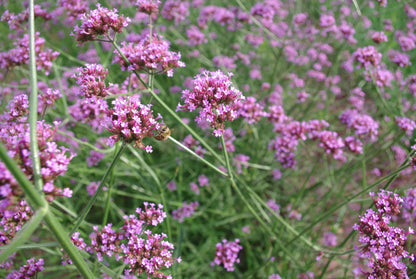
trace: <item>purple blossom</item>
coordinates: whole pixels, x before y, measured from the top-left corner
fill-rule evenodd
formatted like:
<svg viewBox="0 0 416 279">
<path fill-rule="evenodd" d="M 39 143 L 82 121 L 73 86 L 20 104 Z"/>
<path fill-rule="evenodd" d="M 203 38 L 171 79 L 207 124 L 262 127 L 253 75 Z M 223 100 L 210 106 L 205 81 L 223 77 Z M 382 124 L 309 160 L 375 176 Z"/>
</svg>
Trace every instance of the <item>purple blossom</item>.
<svg viewBox="0 0 416 279">
<path fill-rule="evenodd" d="M 366 212 L 360 219 L 359 224 L 354 224 L 353 229 L 358 231 L 360 235 L 359 241 L 362 245 L 356 248 L 360 257 L 367 259 L 367 266 L 372 270 L 364 273 L 369 278 L 408 278 L 406 265 L 400 261 L 406 258 L 414 260 L 414 255 L 408 253 L 405 249 L 406 245 L 407 235 L 415 233 L 410 227 L 408 233 L 400 228 L 390 226 L 391 217 L 398 214 L 402 205 L 403 199 L 389 191 L 380 190 L 376 198 L 374 193 L 369 193 L 372 197 L 377 210 L 369 209 Z"/>
<path fill-rule="evenodd" d="M 95 41 L 99 36 L 103 36 L 107 37 L 110 36 L 110 31 L 118 33 L 122 33 L 122 28 L 127 26 L 131 20 L 128 18 L 123 16 L 119 16 L 116 9 L 110 10 L 104 7 L 97 3 L 97 9 L 92 10 L 88 13 L 84 13 L 81 18 L 81 26 L 75 26 L 74 31 L 70 34 L 75 37 L 78 42 L 78 45 L 82 45 L 82 43 L 89 41 Z"/>
<path fill-rule="evenodd" d="M 378 44 L 382 42 L 387 42 L 388 40 L 388 39 L 384 32 L 382 31 L 377 31 L 379 32 L 374 32 L 372 36 L 372 40 L 376 43 Z"/>
<path fill-rule="evenodd" d="M 0 52 L 0 68 L 10 70 L 17 66 L 25 65 L 29 64 L 29 34 L 24 34 L 22 38 L 14 42 L 15 48 L 12 49 L 6 52 Z M 36 65 L 37 70 L 44 69 L 47 76 L 52 66 L 52 61 L 56 59 L 59 54 L 59 52 L 44 48 L 45 40 L 46 39 L 39 37 L 39 32 L 36 32 L 35 39 Z"/>
<path fill-rule="evenodd" d="M 159 222 L 161 224 L 166 217 L 166 213 L 162 210 L 164 205 L 160 204 L 159 204 L 157 209 L 155 208 L 155 204 L 146 202 L 144 202 L 145 209 L 143 211 L 141 208 L 137 208 L 135 212 L 139 214 L 139 219 L 144 222 L 148 225 L 157 226 Z"/>
<path fill-rule="evenodd" d="M 161 13 L 162 17 L 167 19 L 170 20 L 174 20 L 175 24 L 177 25 L 181 22 L 185 21 L 185 20 L 189 15 L 189 2 L 187 1 L 167 0 L 164 4 L 163 9 L 162 7 Z"/>
<path fill-rule="evenodd" d="M 243 117 L 247 122 L 249 124 L 253 124 L 257 122 L 263 117 L 267 117 L 268 113 L 264 111 L 264 106 L 263 106 L 255 101 L 257 100 L 253 97 L 247 97 L 246 99 L 238 104 L 238 109 L 237 114 L 238 112 L 239 117 Z"/>
<path fill-rule="evenodd" d="M 186 34 L 188 38 L 188 45 L 191 46 L 196 46 L 201 45 L 208 42 L 208 40 L 205 36 L 205 34 L 201 32 L 197 26 L 192 25 L 186 30 Z"/>
<path fill-rule="evenodd" d="M 182 91 L 182 99 L 184 99 L 184 105 L 178 104 L 177 111 L 182 110 L 191 112 L 196 109 L 200 108 L 199 116 L 195 118 L 195 121 L 199 123 L 206 120 L 214 130 L 213 134 L 218 137 L 224 134 L 224 121 L 232 121 L 236 119 L 238 115 L 237 113 L 238 105 L 244 98 L 240 91 L 233 87 L 231 83 L 231 72 L 228 76 L 219 71 L 211 72 L 205 71 L 194 78 L 192 91 L 185 89 L 187 90 Z"/>
<path fill-rule="evenodd" d="M 413 63 L 411 63 L 409 55 L 396 50 L 390 49 L 388 52 L 388 57 L 390 61 L 394 63 L 400 67 L 405 67 L 410 65 Z"/>
<path fill-rule="evenodd" d="M 378 134 L 379 123 L 374 120 L 369 115 L 361 114 L 356 110 L 347 109 L 341 113 L 339 117 L 342 123 L 346 124 L 348 128 L 353 128 L 358 136 L 366 136 L 368 135 L 371 141 L 375 141 Z"/>
<path fill-rule="evenodd" d="M 154 209 L 154 204 L 144 203 L 145 207 L 144 211 L 139 208 L 135 210 L 139 214 L 139 218 L 132 214 L 123 216 L 124 224 L 118 231 L 112 228 L 112 224 L 108 224 L 101 230 L 96 226 L 92 227 L 94 231 L 89 235 L 91 245 L 89 245 L 81 238 L 79 233 L 74 233 L 72 237 L 72 241 L 77 247 L 97 256 L 99 262 L 104 261 L 104 256 L 109 257 L 115 257 L 116 261 L 122 260 L 127 265 L 124 271 L 125 275 L 139 275 L 144 273 L 150 276 L 158 278 L 171 278 L 171 276 L 163 274 L 159 269 L 171 267 L 174 261 L 181 262 L 180 258 L 176 259 L 172 257 L 174 245 L 163 239 L 167 237 L 164 233 L 160 234 L 154 234 L 149 230 L 145 230 L 146 225 L 152 224 L 156 225 L 161 222 L 166 218 L 166 213 L 161 210 L 161 204 L 158 209 Z M 64 255 L 64 258 L 68 257 Z"/>
<path fill-rule="evenodd" d="M 117 54 L 113 61 L 120 64 L 122 70 L 137 71 L 144 71 L 150 74 L 160 74 L 166 72 L 169 77 L 173 77 L 173 69 L 180 67 L 185 67 L 185 63 L 179 60 L 182 58 L 179 52 L 169 51 L 170 43 L 162 38 L 162 37 L 155 34 L 151 39 L 149 35 L 136 44 L 123 42 L 122 44 L 121 51 L 129 62 L 126 62 L 123 57 L 119 54 L 117 50 L 113 51 Z"/>
<path fill-rule="evenodd" d="M 196 201 L 188 204 L 187 202 L 183 202 L 183 206 L 178 208 L 177 209 L 172 211 L 172 218 L 176 220 L 178 220 L 179 223 L 182 223 L 184 219 L 193 215 L 195 210 L 199 205 L 200 204 Z"/>
<path fill-rule="evenodd" d="M 74 120 L 81 123 L 85 123 L 91 126 L 93 130 L 98 132 L 102 132 L 103 128 L 110 123 L 106 115 L 108 111 L 108 107 L 107 102 L 103 99 L 94 96 L 86 99 L 77 99 L 76 103 L 69 107 L 69 111 Z"/>
<path fill-rule="evenodd" d="M 377 67 L 380 63 L 381 62 L 382 54 L 378 52 L 377 51 L 374 46 L 369 46 L 362 48 L 358 48 L 353 54 L 353 59 L 358 62 L 359 62 L 358 68 L 359 68 L 363 67 L 367 69 L 371 66 L 373 67 Z"/>
<path fill-rule="evenodd" d="M 144 13 L 150 15 L 157 15 L 159 10 L 159 6 L 161 2 L 158 0 L 137 0 L 136 5 L 138 8 L 138 12 Z"/>
<path fill-rule="evenodd" d="M 243 249 L 243 247 L 239 245 L 240 240 L 238 239 L 233 240 L 235 241 L 228 241 L 224 239 L 221 243 L 217 243 L 216 245 L 216 249 L 215 258 L 213 262 L 211 262 L 211 266 L 218 265 L 223 265 L 226 270 L 230 272 L 235 270 L 234 266 L 235 262 L 237 264 L 241 261 L 238 257 L 238 253 Z"/>
<path fill-rule="evenodd" d="M 198 178 L 198 182 L 200 187 L 204 187 L 209 185 L 209 181 L 208 177 L 202 174 L 203 175 L 199 175 Z"/>
<path fill-rule="evenodd" d="M 43 270 L 44 268 L 43 269 L 44 260 L 41 258 L 37 260 L 36 261 L 34 257 L 30 259 L 29 259 L 25 265 L 21 267 L 20 267 L 19 271 L 15 270 L 14 270 L 5 277 L 7 279 L 29 278 L 36 278 L 39 272 Z"/>
<path fill-rule="evenodd" d="M 233 165 L 236 165 L 237 169 L 236 172 L 237 174 L 241 174 L 242 172 L 242 167 L 247 168 L 248 168 L 248 162 L 250 158 L 250 157 L 243 154 L 238 154 L 234 156 L 233 161 Z"/>
<path fill-rule="evenodd" d="M 124 143 L 129 143 L 134 142 L 134 146 L 146 150 L 146 152 L 152 152 L 152 146 L 147 146 L 141 141 L 146 137 L 153 137 L 160 128 L 160 124 L 156 121 L 162 117 L 159 114 L 157 118 L 153 117 L 151 108 L 151 104 L 145 105 L 141 104 L 139 98 L 135 96 L 129 97 L 119 97 L 112 101 L 113 108 L 107 110 L 107 115 L 111 121 L 111 125 L 108 129 L 113 135 L 108 140 L 108 144 L 112 145 L 121 139 Z"/>
<path fill-rule="evenodd" d="M 396 124 L 409 135 L 411 135 L 414 129 L 416 129 L 416 122 L 406 117 L 404 117 L 396 116 L 395 119 Z"/>
<path fill-rule="evenodd" d="M 73 75 L 73 78 L 76 78 L 76 82 L 80 87 L 80 91 L 79 95 L 86 98 L 89 98 L 93 96 L 100 97 L 106 97 L 108 94 L 108 87 L 105 85 L 104 80 L 108 74 L 108 70 L 103 68 L 103 66 L 99 64 L 87 64 L 83 67 L 78 68 L 78 73 Z"/>
<path fill-rule="evenodd" d="M 336 245 L 337 239 L 335 234 L 331 232 L 325 232 L 323 235 L 322 241 L 323 245 L 333 247 L 337 246 Z"/>
</svg>

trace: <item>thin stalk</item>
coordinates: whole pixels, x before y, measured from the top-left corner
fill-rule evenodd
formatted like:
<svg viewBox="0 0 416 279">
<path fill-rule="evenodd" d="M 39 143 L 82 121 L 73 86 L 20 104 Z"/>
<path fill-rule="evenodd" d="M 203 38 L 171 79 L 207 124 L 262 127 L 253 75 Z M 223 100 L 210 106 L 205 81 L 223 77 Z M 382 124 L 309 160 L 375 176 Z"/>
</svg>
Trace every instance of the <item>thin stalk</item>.
<svg viewBox="0 0 416 279">
<path fill-rule="evenodd" d="M 10 243 L 6 245 L 0 254 L 0 263 L 5 261 L 10 255 L 17 251 L 19 247 L 25 243 L 32 235 L 34 231 L 38 228 L 44 217 L 48 211 L 48 206 L 44 207 L 40 207 L 27 223 L 23 227 L 16 235 Z"/>
<path fill-rule="evenodd" d="M 40 174 L 40 162 L 38 146 L 37 135 L 37 110 L 38 104 L 37 81 L 36 65 L 35 48 L 35 34 L 34 11 L 34 0 L 29 0 L 29 16 L 28 20 L 29 26 L 29 63 L 30 79 L 29 83 L 31 89 L 29 107 L 29 114 L 30 136 L 30 148 L 32 161 L 33 175 L 33 179 L 35 188 L 41 191 L 43 186 L 43 182 L 42 177 Z"/>
<path fill-rule="evenodd" d="M 56 132 L 82 145 L 84 145 L 94 150 L 95 151 L 102 153 L 109 153 L 113 151 L 114 149 L 114 147 L 106 149 L 100 149 L 91 144 L 87 142 L 85 142 L 74 137 L 62 131 L 58 130 Z"/>
<path fill-rule="evenodd" d="M 110 182 L 109 185 L 107 193 L 107 197 L 105 205 L 105 209 L 103 218 L 102 223 L 103 228 L 107 223 L 110 207 L 110 203 L 111 199 L 113 186 L 114 182 L 114 167 L 111 172 Z M 118 153 L 119 145 L 118 143 L 115 150 L 115 155 Z"/>
<path fill-rule="evenodd" d="M 95 278 L 85 262 L 66 234 L 66 231 L 52 213 L 48 210 L 44 218 L 45 222 L 69 257 L 84 278 Z M 35 212 L 40 208 L 47 208 L 48 204 L 44 197 L 39 193 L 14 161 L 8 156 L 7 151 L 0 141 L 0 157 L 3 162 L 19 184 L 19 185 L 23 190 L 27 199 Z"/>
<path fill-rule="evenodd" d="M 212 169 L 225 176 L 228 176 L 228 174 L 222 171 L 218 168 L 197 154 L 175 139 L 171 136 L 168 139 L 175 143 L 175 144 L 179 146 L 186 151 L 203 162 L 208 166 L 212 168 Z"/>
<path fill-rule="evenodd" d="M 96 191 L 89 201 L 88 203 L 83 210 L 76 223 L 72 229 L 70 233 L 71 236 L 79 227 L 86 217 L 86 216 L 94 203 L 98 196 L 101 192 L 107 178 L 110 173 L 118 161 L 120 157 L 126 146 L 126 145 L 127 144 L 123 143 L 113 159 L 111 163 L 100 182 L 100 183 Z"/>
<path fill-rule="evenodd" d="M 387 187 L 391 184 L 401 171 L 409 167 L 409 164 L 405 161 L 397 170 L 382 178 L 357 193 L 345 198 L 345 199 L 336 206 L 332 208 L 326 212 L 320 217 L 315 220 L 311 225 L 306 228 L 292 239 L 288 242 L 285 244 L 288 245 L 292 243 L 297 240 L 300 236 L 309 231 L 316 225 L 329 216 L 335 212 L 335 211 L 344 206 L 350 202 L 354 199 L 366 192 L 385 181 L 385 180 L 389 180 L 385 187 Z"/>
<path fill-rule="evenodd" d="M 200 137 L 190 126 L 183 122 L 181 118 L 161 99 L 159 97 L 148 85 L 140 76 L 137 71 L 133 71 L 137 77 L 149 92 L 154 99 L 177 121 L 197 140 L 209 151 L 211 155 L 215 157 L 220 163 L 224 164 L 224 160 L 207 144 L 205 140 Z M 114 40 L 112 40 L 112 44 L 116 49 L 125 62 L 129 64 L 128 60 L 125 56 L 120 48 Z"/>
</svg>

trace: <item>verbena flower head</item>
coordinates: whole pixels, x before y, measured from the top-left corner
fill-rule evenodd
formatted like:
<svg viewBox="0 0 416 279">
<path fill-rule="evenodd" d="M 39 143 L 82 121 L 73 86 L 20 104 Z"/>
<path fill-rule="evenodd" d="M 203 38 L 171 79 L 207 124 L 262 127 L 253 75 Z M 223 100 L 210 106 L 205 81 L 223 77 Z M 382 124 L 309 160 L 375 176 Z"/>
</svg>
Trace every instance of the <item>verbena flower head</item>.
<svg viewBox="0 0 416 279">
<path fill-rule="evenodd" d="M 207 121 L 214 130 L 213 134 L 218 137 L 224 133 L 224 123 L 227 121 L 232 121 L 236 119 L 238 115 L 237 110 L 244 97 L 241 92 L 232 86 L 231 79 L 232 74 L 230 72 L 227 76 L 219 70 L 215 72 L 210 72 L 206 71 L 194 77 L 192 91 L 185 89 L 187 90 L 182 91 L 182 99 L 184 99 L 184 105 L 178 104 L 177 111 L 192 111 L 198 108 L 200 109 L 199 116 L 195 118 L 196 123 Z"/>
<path fill-rule="evenodd" d="M 140 12 L 148 14 L 148 15 L 157 14 L 159 10 L 159 6 L 161 2 L 158 0 L 137 0 L 136 4 L 135 4 L 138 8 L 138 12 Z"/>
<path fill-rule="evenodd" d="M 377 67 L 381 61 L 382 55 L 381 53 L 377 52 L 376 48 L 373 46 L 368 46 L 363 48 L 359 48 L 353 53 L 353 57 L 355 61 L 359 62 L 358 68 L 359 68 L 363 67 L 367 69 L 371 67 Z"/>
<path fill-rule="evenodd" d="M 401 205 L 403 201 L 398 195 L 388 191 L 381 190 L 376 197 L 374 193 L 369 193 L 372 197 L 377 210 L 369 209 L 366 212 L 360 219 L 359 223 L 354 225 L 353 229 L 358 231 L 360 235 L 359 239 L 361 246 L 357 248 L 358 254 L 361 258 L 367 258 L 367 266 L 372 270 L 364 273 L 370 278 L 408 278 L 406 265 L 401 261 L 406 258 L 414 260 L 414 255 L 409 253 L 405 250 L 407 237 L 408 234 L 413 234 L 414 232 L 412 228 L 407 232 L 397 227 L 390 226 L 391 217 L 400 213 Z"/>
<path fill-rule="evenodd" d="M 108 94 L 108 87 L 105 86 L 104 80 L 108 74 L 108 70 L 101 65 L 93 64 L 87 64 L 83 67 L 78 68 L 78 73 L 74 74 L 72 78 L 76 78 L 76 82 L 80 87 L 80 95 L 86 98 L 89 98 L 93 96 L 102 97 L 106 97 Z"/>
<path fill-rule="evenodd" d="M 26 261 L 28 262 L 23 266 L 20 267 L 19 271 L 15 270 L 10 273 L 5 277 L 6 279 L 27 278 L 37 278 L 37 274 L 45 268 L 43 268 L 44 260 L 41 258 L 35 261 L 35 258 L 32 258 Z"/>
<path fill-rule="evenodd" d="M 6 69 L 10 70 L 17 66 L 29 64 L 29 34 L 24 34 L 22 38 L 14 42 L 15 48 L 9 50 L 9 51 L 0 53 L 0 68 Z M 35 37 L 35 44 L 36 66 L 37 70 L 44 69 L 47 76 L 52 66 L 52 61 L 56 59 L 60 52 L 54 51 L 51 49 L 45 49 L 44 45 L 45 43 L 45 39 L 39 36 L 40 32 L 36 32 Z"/>
<path fill-rule="evenodd" d="M 155 208 L 155 204 L 146 202 L 144 202 L 145 209 L 143 211 L 141 208 L 137 208 L 135 212 L 139 214 L 139 219 L 148 225 L 157 226 L 160 222 L 161 224 L 166 217 L 167 217 L 166 213 L 162 210 L 164 205 L 160 204 L 159 204 L 157 209 Z"/>
<path fill-rule="evenodd" d="M 177 209 L 172 211 L 172 217 L 174 220 L 178 220 L 179 223 L 182 223 L 185 217 L 186 218 L 191 216 L 194 214 L 195 210 L 199 205 L 200 204 L 196 201 L 188 204 L 187 202 L 183 202 L 183 206 L 178 208 Z"/>
<path fill-rule="evenodd" d="M 179 60 L 182 58 L 179 52 L 174 52 L 169 50 L 170 44 L 167 40 L 163 40 L 161 36 L 154 35 L 150 39 L 150 35 L 148 35 L 137 44 L 129 43 L 130 44 L 123 43 L 121 49 L 122 52 L 127 59 L 128 63 L 124 60 L 116 50 L 114 51 L 117 55 L 114 60 L 115 62 L 120 64 L 122 70 L 137 71 L 144 71 L 150 74 L 158 74 L 166 72 L 169 77 L 173 77 L 173 69 L 180 67 L 185 67 L 185 63 Z"/>
<path fill-rule="evenodd" d="M 129 97 L 120 97 L 112 101 L 113 108 L 107 110 L 107 114 L 111 122 L 111 126 L 107 129 L 114 134 L 108 139 L 108 144 L 112 146 L 116 142 L 120 140 L 126 143 L 130 143 L 133 142 L 135 146 L 146 150 L 146 152 L 152 152 L 152 146 L 147 146 L 141 141 L 146 137 L 152 137 L 157 134 L 157 132 L 160 128 L 160 123 L 156 121 L 162 117 L 159 114 L 155 119 L 150 104 L 146 105 L 141 104 L 139 98 L 135 96 Z"/>
<path fill-rule="evenodd" d="M 98 2 L 96 10 L 92 10 L 88 13 L 84 13 L 81 18 L 81 26 L 75 26 L 74 30 L 71 35 L 75 36 L 77 41 L 78 41 L 78 45 L 82 45 L 82 43 L 89 41 L 94 41 L 100 36 L 109 36 L 111 31 L 118 33 L 122 33 L 122 28 L 127 26 L 131 20 L 127 17 L 119 16 L 116 9 L 110 10 L 104 7 L 102 7 Z"/>
<path fill-rule="evenodd" d="M 158 234 L 154 234 L 149 230 L 145 230 L 146 226 L 151 224 L 156 225 L 162 222 L 166 217 L 166 213 L 161 210 L 161 206 L 157 209 L 154 208 L 154 204 L 145 203 L 145 211 L 137 207 L 136 211 L 141 216 L 129 215 L 123 216 L 124 221 L 124 225 L 118 230 L 112 228 L 112 224 L 107 224 L 104 228 L 100 229 L 96 226 L 93 227 L 93 231 L 89 236 L 91 245 L 89 245 L 81 238 L 78 232 L 74 233 L 71 240 L 78 248 L 97 255 L 98 261 L 103 262 L 105 256 L 110 257 L 115 257 L 116 261 L 122 260 L 127 267 L 124 271 L 125 275 L 140 275 L 144 273 L 150 278 L 150 276 L 157 278 L 173 278 L 169 275 L 165 275 L 160 269 L 172 267 L 174 261 L 181 262 L 180 258 L 172 258 L 174 246 L 169 242 L 163 239 L 167 237 L 164 233 Z M 156 223 L 150 222 L 156 214 L 158 217 Z M 71 263 L 64 254 L 65 263 Z M 164 216 L 160 221 L 160 216 Z"/>
<path fill-rule="evenodd" d="M 238 252 L 244 248 L 239 244 L 240 240 L 238 239 L 233 240 L 235 241 L 228 241 L 224 239 L 221 243 L 217 243 L 216 245 L 216 249 L 215 258 L 211 265 L 212 267 L 214 264 L 219 265 L 223 265 L 226 270 L 229 271 L 234 271 L 235 267 L 234 266 L 235 262 L 237 264 L 241 261 L 238 257 Z"/>
</svg>

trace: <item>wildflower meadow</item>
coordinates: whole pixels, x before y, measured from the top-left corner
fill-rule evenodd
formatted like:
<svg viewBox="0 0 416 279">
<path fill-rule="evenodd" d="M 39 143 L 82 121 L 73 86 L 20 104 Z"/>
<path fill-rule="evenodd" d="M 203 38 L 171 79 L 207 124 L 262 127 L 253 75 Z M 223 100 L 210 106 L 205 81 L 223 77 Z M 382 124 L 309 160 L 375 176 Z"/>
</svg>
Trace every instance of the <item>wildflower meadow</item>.
<svg viewBox="0 0 416 279">
<path fill-rule="evenodd" d="M 278 279 L 347 278 L 416 278 L 416 98 L 416 0 L 96 0 L 0 1 L 0 278 L 254 278 Z"/>
</svg>

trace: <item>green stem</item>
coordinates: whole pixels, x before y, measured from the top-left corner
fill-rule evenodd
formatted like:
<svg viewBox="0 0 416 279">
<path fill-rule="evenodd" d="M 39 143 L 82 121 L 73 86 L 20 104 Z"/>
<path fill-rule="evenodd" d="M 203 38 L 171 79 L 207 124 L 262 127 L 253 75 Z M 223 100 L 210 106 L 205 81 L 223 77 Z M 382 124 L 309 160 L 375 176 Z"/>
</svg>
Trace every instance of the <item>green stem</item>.
<svg viewBox="0 0 416 279">
<path fill-rule="evenodd" d="M 208 166 L 212 168 L 212 169 L 225 176 L 228 176 L 227 173 L 226 173 L 222 171 L 218 168 L 202 157 L 197 154 L 193 151 L 175 139 L 171 136 L 170 135 L 168 139 L 170 140 L 192 155 L 193 156 L 205 163 Z"/>
<path fill-rule="evenodd" d="M 89 143 L 78 139 L 62 131 L 58 130 L 56 132 L 66 137 L 71 139 L 71 140 L 75 141 L 80 144 L 88 147 L 98 152 L 103 153 L 109 153 L 113 151 L 114 149 L 114 147 L 107 149 L 100 149 Z"/>
<path fill-rule="evenodd" d="M 111 163 L 100 182 L 100 183 L 96 191 L 93 196 L 83 210 L 76 223 L 72 229 L 70 233 L 71 236 L 78 228 L 85 218 L 98 196 L 101 192 L 107 178 L 110 173 L 118 161 L 120 157 L 126 146 L 126 145 L 127 144 L 123 143 L 113 159 Z"/>
<path fill-rule="evenodd" d="M 107 193 L 107 197 L 105 207 L 104 216 L 102 221 L 102 225 L 103 227 L 107 224 L 110 207 L 110 203 L 111 199 L 113 186 L 114 182 L 114 167 L 111 172 L 110 182 L 109 185 Z M 115 151 L 115 156 L 118 152 L 118 149 L 119 145 L 117 144 Z"/>
<path fill-rule="evenodd" d="M 44 207 L 40 207 L 36 212 L 31 218 L 16 235 L 10 243 L 4 247 L 4 250 L 0 254 L 0 263 L 4 262 L 10 255 L 17 251 L 17 249 L 27 241 L 31 237 L 33 233 L 40 224 L 44 217 L 48 211 L 48 206 Z"/>
<path fill-rule="evenodd" d="M 35 48 L 35 34 L 34 11 L 34 0 L 29 0 L 29 19 L 28 17 L 29 24 L 29 60 L 30 82 L 31 94 L 30 92 L 29 114 L 30 136 L 30 148 L 32 161 L 33 175 L 33 179 L 35 187 L 41 192 L 43 185 L 42 177 L 40 173 L 40 162 L 38 146 L 37 135 L 37 108 L 38 104 L 37 81 L 36 65 Z"/>
<path fill-rule="evenodd" d="M 73 245 L 69 238 L 67 237 L 66 232 L 54 215 L 48 210 L 44 218 L 45 222 L 69 257 L 78 269 L 81 274 L 84 278 L 94 278 L 94 276 L 83 259 L 79 254 L 78 250 Z M 32 208 L 36 211 L 40 208 L 48 208 L 48 204 L 44 197 L 39 193 L 14 161 L 8 156 L 7 151 L 2 143 L 0 141 L 0 157 L 3 162 L 19 184 L 19 185 L 23 190 Z"/>
</svg>

